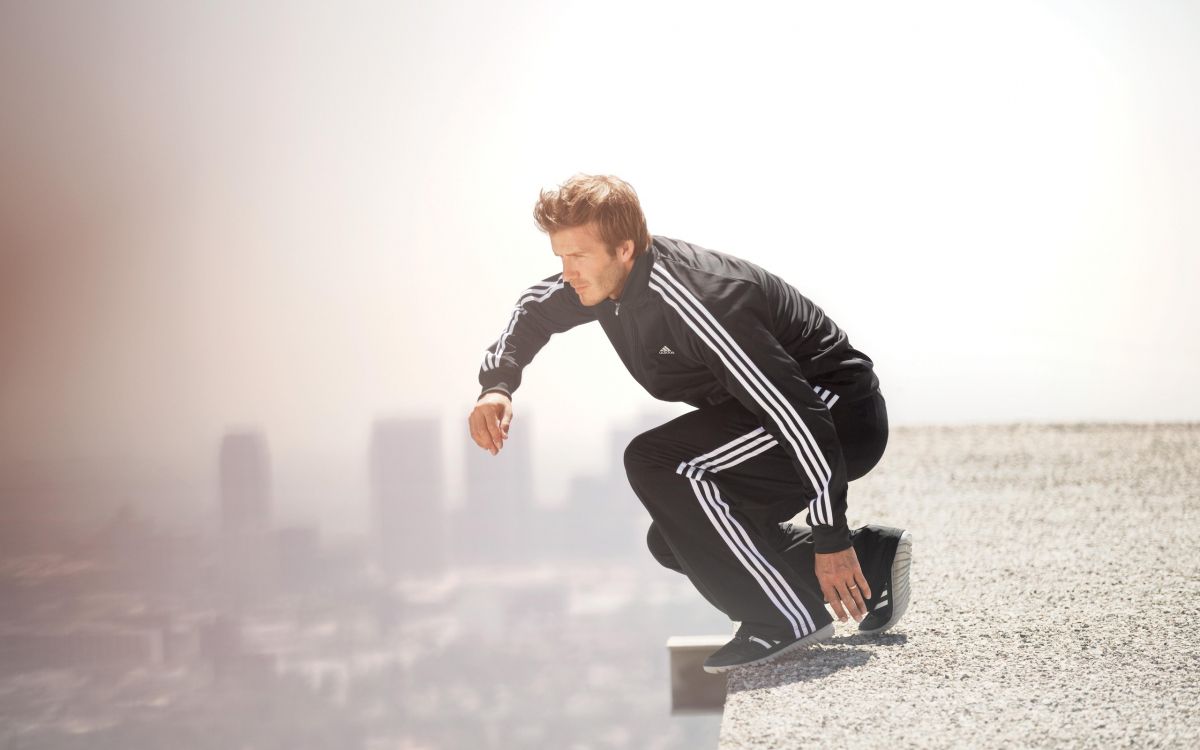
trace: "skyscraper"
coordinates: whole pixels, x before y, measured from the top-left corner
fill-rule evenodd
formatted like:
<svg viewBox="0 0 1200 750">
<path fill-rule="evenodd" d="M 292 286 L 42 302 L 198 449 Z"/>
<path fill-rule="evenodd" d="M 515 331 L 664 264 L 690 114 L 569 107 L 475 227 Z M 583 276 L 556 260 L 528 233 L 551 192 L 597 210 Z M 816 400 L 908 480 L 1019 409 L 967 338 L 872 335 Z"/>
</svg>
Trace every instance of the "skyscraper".
<svg viewBox="0 0 1200 750">
<path fill-rule="evenodd" d="M 633 423 L 617 425 L 610 430 L 608 441 L 610 446 L 608 467 L 598 475 L 583 475 L 575 477 L 570 484 L 569 495 L 558 514 L 555 537 L 561 540 L 561 547 L 555 554 L 565 559 L 629 559 L 643 552 L 641 544 L 649 518 L 629 485 L 622 462 L 625 448 L 635 436 L 660 424 L 664 420 L 642 413 Z"/>
<path fill-rule="evenodd" d="M 265 437 L 257 431 L 232 431 L 223 436 L 219 451 L 219 503 L 222 553 L 221 566 L 222 590 L 233 613 L 239 612 L 244 606 L 253 604 L 269 585 L 274 573 L 274 556 L 269 533 L 271 508 L 271 475 L 270 460 Z"/>
<path fill-rule="evenodd" d="M 259 432 L 242 431 L 227 433 L 221 441 L 219 456 L 220 494 L 220 521 L 223 534 L 264 533 L 269 529 L 271 497 L 270 460 L 264 436 Z"/>
<path fill-rule="evenodd" d="M 522 562 L 536 556 L 541 540 L 534 526 L 533 490 L 530 429 L 530 419 L 522 420 L 520 437 L 507 442 L 500 454 L 493 456 L 479 448 L 466 437 L 466 502 L 462 511 L 464 532 L 456 541 L 456 550 L 460 559 L 467 562 Z"/>
<path fill-rule="evenodd" d="M 375 526 L 380 552 L 379 560 L 386 575 L 401 578 L 425 578 L 440 575 L 446 568 L 446 505 L 440 422 L 435 419 L 394 419 L 378 419 L 373 426 L 370 444 L 370 476 Z"/>
</svg>

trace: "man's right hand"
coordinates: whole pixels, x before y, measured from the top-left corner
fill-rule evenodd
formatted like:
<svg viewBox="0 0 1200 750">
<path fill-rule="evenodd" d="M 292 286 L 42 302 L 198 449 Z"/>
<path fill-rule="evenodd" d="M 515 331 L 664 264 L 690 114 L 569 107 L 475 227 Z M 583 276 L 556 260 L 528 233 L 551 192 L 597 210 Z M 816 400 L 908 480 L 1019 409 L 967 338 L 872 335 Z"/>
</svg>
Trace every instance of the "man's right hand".
<svg viewBox="0 0 1200 750">
<path fill-rule="evenodd" d="M 509 397 L 499 392 L 489 392 L 479 398 L 468 418 L 470 435 L 477 445 L 495 455 L 499 452 L 508 436 L 509 426 L 513 417 L 512 403 Z"/>
</svg>

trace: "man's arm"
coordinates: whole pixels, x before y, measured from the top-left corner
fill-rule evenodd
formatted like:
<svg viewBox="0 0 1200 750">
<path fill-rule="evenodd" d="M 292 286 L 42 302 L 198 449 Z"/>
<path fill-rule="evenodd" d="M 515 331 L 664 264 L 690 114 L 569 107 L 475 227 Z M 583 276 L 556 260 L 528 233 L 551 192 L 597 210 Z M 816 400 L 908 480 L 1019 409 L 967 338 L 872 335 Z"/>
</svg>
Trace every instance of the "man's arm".
<svg viewBox="0 0 1200 750">
<path fill-rule="evenodd" d="M 521 383 L 523 370 L 553 335 L 595 319 L 594 313 L 582 305 L 571 289 L 565 286 L 560 273 L 533 285 L 521 294 L 501 335 L 486 351 L 479 373 L 479 380 L 482 391 L 468 418 L 470 434 L 478 446 L 496 455 L 506 439 L 513 414 L 511 397 Z"/>
<path fill-rule="evenodd" d="M 767 325 L 767 310 L 760 288 L 747 281 L 725 279 L 665 265 L 653 267 L 650 285 L 679 316 L 673 322 L 686 354 L 706 364 L 715 377 L 773 434 L 792 459 L 799 475 L 805 477 L 816 492 L 808 507 L 817 555 L 816 571 L 824 594 L 839 619 L 845 619 L 842 606 L 858 619 L 866 614 L 863 596 L 871 596 L 852 547 L 845 515 L 847 481 L 842 454 L 827 406 L 814 393 L 793 357 L 781 346 Z"/>
</svg>

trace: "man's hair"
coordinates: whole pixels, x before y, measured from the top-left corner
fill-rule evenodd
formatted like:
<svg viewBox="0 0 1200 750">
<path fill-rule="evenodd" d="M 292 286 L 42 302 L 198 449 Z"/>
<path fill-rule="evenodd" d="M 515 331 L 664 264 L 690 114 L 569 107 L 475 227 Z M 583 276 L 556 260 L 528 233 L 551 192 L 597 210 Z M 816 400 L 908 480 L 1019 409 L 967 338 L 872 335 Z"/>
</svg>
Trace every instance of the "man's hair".
<svg viewBox="0 0 1200 750">
<path fill-rule="evenodd" d="M 635 256 L 640 255 L 652 242 L 638 197 L 632 186 L 615 176 L 577 174 L 554 190 L 543 190 L 534 208 L 534 218 L 541 230 L 550 233 L 595 222 L 600 237 L 611 252 L 625 240 L 633 240 Z"/>
</svg>

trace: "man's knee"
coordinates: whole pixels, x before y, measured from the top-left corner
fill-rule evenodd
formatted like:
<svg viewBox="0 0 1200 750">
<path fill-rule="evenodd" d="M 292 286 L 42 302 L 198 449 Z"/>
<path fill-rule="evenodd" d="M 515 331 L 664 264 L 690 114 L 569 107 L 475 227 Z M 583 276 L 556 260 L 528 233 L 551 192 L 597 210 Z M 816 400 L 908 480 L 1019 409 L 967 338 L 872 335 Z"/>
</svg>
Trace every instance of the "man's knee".
<svg viewBox="0 0 1200 750">
<path fill-rule="evenodd" d="M 656 524 L 652 523 L 648 529 L 646 541 L 651 554 L 659 564 L 669 569 L 682 572 L 679 562 Z"/>
<path fill-rule="evenodd" d="M 624 451 L 623 460 L 626 473 L 631 479 L 662 468 L 663 464 L 660 455 L 662 451 L 660 443 L 654 435 L 655 431 L 651 430 L 633 438 Z"/>
</svg>

